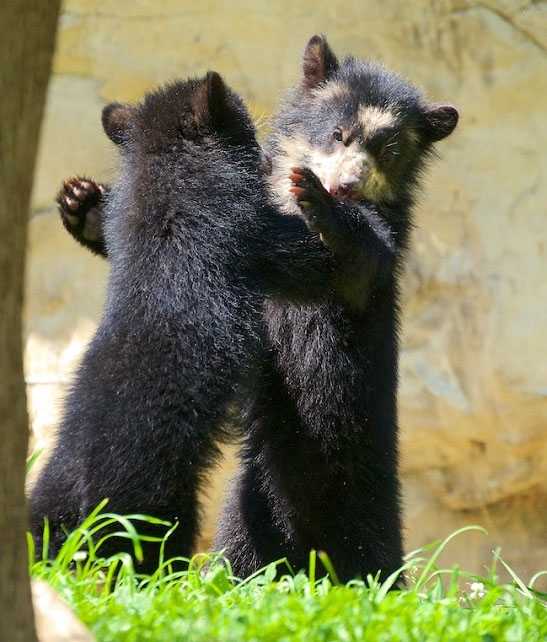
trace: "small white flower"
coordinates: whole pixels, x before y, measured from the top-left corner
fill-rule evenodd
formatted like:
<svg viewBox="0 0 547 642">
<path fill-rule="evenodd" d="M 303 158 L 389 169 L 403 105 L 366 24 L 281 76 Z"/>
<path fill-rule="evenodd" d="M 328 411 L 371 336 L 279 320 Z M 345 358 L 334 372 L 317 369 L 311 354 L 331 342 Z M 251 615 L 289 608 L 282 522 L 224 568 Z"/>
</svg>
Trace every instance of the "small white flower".
<svg viewBox="0 0 547 642">
<path fill-rule="evenodd" d="M 486 594 L 486 590 L 484 584 L 480 582 L 473 582 L 469 584 L 469 599 L 481 599 Z"/>
<path fill-rule="evenodd" d="M 79 551 L 75 552 L 72 559 L 74 560 L 72 561 L 82 561 L 86 559 L 87 557 L 87 552 L 85 551 Z"/>
</svg>

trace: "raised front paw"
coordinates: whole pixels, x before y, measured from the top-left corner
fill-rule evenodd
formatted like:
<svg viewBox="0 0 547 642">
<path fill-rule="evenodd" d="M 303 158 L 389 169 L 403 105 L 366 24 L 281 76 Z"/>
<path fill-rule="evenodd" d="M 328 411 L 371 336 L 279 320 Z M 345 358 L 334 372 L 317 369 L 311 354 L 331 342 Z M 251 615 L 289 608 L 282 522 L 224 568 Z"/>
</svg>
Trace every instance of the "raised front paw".
<svg viewBox="0 0 547 642">
<path fill-rule="evenodd" d="M 294 195 L 302 213 L 302 216 L 310 228 L 315 231 L 322 232 L 327 224 L 328 225 L 332 216 L 332 210 L 335 204 L 334 199 L 324 187 L 319 178 L 308 168 L 300 168 L 296 167 L 291 169 L 290 179 L 293 185 L 290 190 Z"/>
<path fill-rule="evenodd" d="M 99 241 L 103 235 L 100 223 L 102 202 L 105 191 L 105 187 L 87 178 L 73 177 L 64 181 L 63 186 L 56 198 L 63 224 L 72 235 L 90 241 Z"/>
</svg>

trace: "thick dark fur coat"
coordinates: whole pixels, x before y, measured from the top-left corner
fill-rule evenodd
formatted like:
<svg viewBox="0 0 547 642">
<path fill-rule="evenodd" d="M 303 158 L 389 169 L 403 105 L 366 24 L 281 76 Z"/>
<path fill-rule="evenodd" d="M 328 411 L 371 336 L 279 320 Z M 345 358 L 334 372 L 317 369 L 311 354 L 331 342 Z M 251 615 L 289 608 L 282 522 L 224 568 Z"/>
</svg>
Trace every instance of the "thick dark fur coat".
<svg viewBox="0 0 547 642">
<path fill-rule="evenodd" d="M 222 518 L 216 546 L 225 550 L 237 574 L 245 576 L 271 561 L 286 557 L 294 569 L 307 568 L 310 548 L 326 551 L 341 580 L 382 572 L 383 578 L 403 565 L 398 471 L 397 380 L 399 311 L 399 281 L 411 226 L 411 209 L 420 174 L 432 150 L 432 144 L 452 131 L 457 121 L 457 112 L 450 106 L 428 106 L 418 92 L 400 78 L 375 65 L 348 58 L 340 64 L 322 37 L 311 39 L 305 53 L 302 83 L 289 95 L 276 119 L 266 148 L 272 164 L 271 188 L 274 198 L 289 216 L 302 210 L 311 225 L 344 261 L 338 268 L 339 290 L 329 301 L 317 304 L 266 303 L 264 317 L 270 349 L 245 411 L 246 437 L 242 452 L 243 463 Z M 342 198 L 353 182 L 354 193 L 349 199 L 335 200 L 311 172 L 300 169 L 290 177 L 295 188 L 288 188 L 291 167 L 307 167 L 321 172 L 326 164 L 332 192 Z M 367 167 L 346 171 L 352 146 L 357 160 L 364 154 Z M 330 160 L 338 154 L 343 158 L 337 175 Z"/>
<path fill-rule="evenodd" d="M 337 256 L 334 291 L 327 299 L 310 302 L 265 301 L 263 314 L 267 351 L 255 365 L 257 371 L 243 403 L 244 440 L 241 470 L 231 489 L 215 545 L 226 552 L 236 575 L 246 576 L 272 561 L 286 557 L 295 569 L 307 567 L 310 548 L 326 550 L 341 580 L 382 572 L 383 577 L 403 565 L 397 446 L 398 285 L 411 227 L 411 212 L 419 178 L 436 142 L 451 133 L 457 122 L 457 111 L 448 105 L 428 105 L 415 88 L 380 67 L 350 58 L 339 63 L 323 37 L 311 38 L 304 55 L 302 81 L 289 94 L 276 119 L 266 149 L 271 165 L 270 194 L 286 215 L 301 215 Z M 67 229 L 83 244 L 105 255 L 100 232 L 100 188 L 90 180 L 72 179 L 60 194 L 61 213 Z"/>
<path fill-rule="evenodd" d="M 49 518 L 53 554 L 64 540 L 64 529 L 72 529 L 104 498 L 109 498 L 108 510 L 123 514 L 142 513 L 180 524 L 167 545 L 166 556 L 188 556 L 192 552 L 198 527 L 197 489 L 205 467 L 215 458 L 227 406 L 249 363 L 257 362 L 264 295 L 307 299 L 328 291 L 330 251 L 310 234 L 302 218 L 286 218 L 267 205 L 266 188 L 259 173 L 260 151 L 250 119 L 240 99 L 227 88 L 218 74 L 210 73 L 205 79 L 178 82 L 149 94 L 137 107 L 112 104 L 103 111 L 104 130 L 120 148 L 122 163 L 120 178 L 111 189 L 103 227 L 111 265 L 106 304 L 100 325 L 85 355 L 69 395 L 55 448 L 36 484 L 31 497 L 32 530 L 39 546 L 45 517 Z M 157 548 L 149 544 L 141 571 L 152 571 L 157 566 Z M 104 552 L 130 549 L 126 540 L 110 540 Z"/>
</svg>

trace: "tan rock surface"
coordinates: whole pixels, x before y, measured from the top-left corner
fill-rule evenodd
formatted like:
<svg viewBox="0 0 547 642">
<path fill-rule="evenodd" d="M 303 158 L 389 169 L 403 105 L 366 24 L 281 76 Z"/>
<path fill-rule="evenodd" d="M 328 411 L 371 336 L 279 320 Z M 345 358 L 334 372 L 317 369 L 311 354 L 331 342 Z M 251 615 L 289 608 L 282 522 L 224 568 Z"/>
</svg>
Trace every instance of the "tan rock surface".
<svg viewBox="0 0 547 642">
<path fill-rule="evenodd" d="M 32 595 L 35 618 L 36 629 L 39 642 L 94 642 L 95 638 L 79 620 L 68 606 L 50 586 L 43 581 L 35 580 L 32 583 Z"/>
<path fill-rule="evenodd" d="M 26 361 L 33 423 L 41 440 L 58 421 L 59 396 L 99 316 L 107 267 L 72 243 L 48 208 L 61 178 L 78 171 L 104 178 L 112 173 L 114 156 L 99 126 L 99 110 L 104 101 L 137 99 L 146 88 L 173 77 L 217 69 L 242 93 L 259 120 L 272 113 L 279 95 L 297 76 L 300 51 L 311 33 L 325 31 L 338 52 L 378 58 L 424 87 L 433 99 L 453 101 L 461 110 L 460 130 L 439 149 L 443 158 L 429 173 L 420 207 L 405 288 L 401 393 L 402 456 L 409 550 L 469 522 L 480 523 L 489 528 L 491 537 L 456 544 L 446 559 L 479 569 L 495 544 L 502 544 L 507 557 L 525 577 L 547 563 L 547 250 L 547 128 L 544 121 L 547 98 L 547 4 L 543 2 L 471 2 L 455 0 L 380 3 L 348 0 L 341 7 L 329 2 L 231 2 L 182 3 L 177 1 L 126 3 L 68 0 L 62 20 L 37 174 L 28 276 Z M 215 507 L 226 477 L 215 472 L 218 489 L 209 492 Z M 205 537 L 210 537 L 214 511 L 209 510 Z"/>
</svg>

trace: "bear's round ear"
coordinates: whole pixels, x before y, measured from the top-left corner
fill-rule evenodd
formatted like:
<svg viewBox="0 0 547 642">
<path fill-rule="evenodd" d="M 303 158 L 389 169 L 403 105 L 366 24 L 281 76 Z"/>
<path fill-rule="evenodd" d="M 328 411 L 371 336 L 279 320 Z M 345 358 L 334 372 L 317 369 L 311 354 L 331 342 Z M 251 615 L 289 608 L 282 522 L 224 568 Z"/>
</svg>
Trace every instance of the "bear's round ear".
<svg viewBox="0 0 547 642">
<path fill-rule="evenodd" d="M 104 130 L 107 135 L 114 143 L 119 145 L 127 141 L 130 124 L 134 114 L 134 108 L 129 105 L 114 102 L 104 107 L 102 114 L 102 123 Z"/>
<path fill-rule="evenodd" d="M 222 78 L 217 72 L 209 71 L 193 93 L 192 100 L 192 107 L 197 125 L 202 124 L 212 129 L 220 135 L 236 144 L 248 143 L 252 141 L 256 142 L 252 123 L 240 98 L 229 89 Z"/>
<path fill-rule="evenodd" d="M 452 133 L 458 123 L 459 115 L 457 110 L 454 106 L 447 104 L 434 104 L 429 106 L 424 110 L 425 122 L 425 132 L 430 141 L 435 142 L 443 139 Z"/>
<path fill-rule="evenodd" d="M 217 72 L 209 71 L 192 96 L 192 108 L 197 122 L 203 125 L 207 123 L 217 125 L 222 122 L 224 116 L 227 108 L 226 87 L 222 78 Z"/>
<path fill-rule="evenodd" d="M 303 85 L 305 89 L 311 89 L 325 81 L 338 69 L 339 65 L 337 58 L 330 48 L 324 35 L 314 35 L 309 41 L 304 51 L 302 64 L 303 74 Z"/>
<path fill-rule="evenodd" d="M 221 124 L 227 113 L 227 91 L 225 83 L 220 74 L 214 71 L 208 71 L 206 77 L 208 108 L 214 123 Z"/>
</svg>

